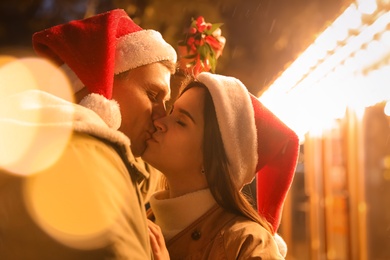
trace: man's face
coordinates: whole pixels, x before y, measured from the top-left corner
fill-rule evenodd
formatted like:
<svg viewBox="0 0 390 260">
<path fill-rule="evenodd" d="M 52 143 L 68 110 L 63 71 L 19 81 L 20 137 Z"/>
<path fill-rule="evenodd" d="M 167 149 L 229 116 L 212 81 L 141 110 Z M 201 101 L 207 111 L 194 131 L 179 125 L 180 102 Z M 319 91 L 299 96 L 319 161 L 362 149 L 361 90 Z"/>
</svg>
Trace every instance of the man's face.
<svg viewBox="0 0 390 260">
<path fill-rule="evenodd" d="M 138 157 L 142 155 L 146 147 L 146 142 L 156 130 L 152 121 L 166 115 L 165 103 L 170 97 L 170 71 L 163 65 L 159 63 L 153 63 L 126 72 L 122 75 L 115 77 L 113 89 L 113 94 L 112 99 L 116 100 L 119 104 L 122 117 L 122 122 L 119 130 L 129 137 L 131 142 L 131 149 L 134 155 Z"/>
</svg>

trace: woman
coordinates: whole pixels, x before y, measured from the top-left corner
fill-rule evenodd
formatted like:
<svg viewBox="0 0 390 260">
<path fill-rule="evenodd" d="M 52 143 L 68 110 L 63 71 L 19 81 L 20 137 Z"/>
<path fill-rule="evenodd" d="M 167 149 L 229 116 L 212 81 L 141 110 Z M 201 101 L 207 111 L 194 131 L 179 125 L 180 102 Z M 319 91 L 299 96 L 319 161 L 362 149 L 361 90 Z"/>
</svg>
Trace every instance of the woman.
<svg viewBox="0 0 390 260">
<path fill-rule="evenodd" d="M 260 136 L 264 131 L 277 131 L 282 127 L 292 138 L 293 153 L 285 153 L 290 167 L 295 168 L 298 140 L 291 130 L 281 124 L 273 124 L 274 116 L 260 104 L 258 100 L 251 95 L 240 81 L 234 78 L 204 72 L 186 86 L 176 102 L 170 115 L 155 121 L 157 131 L 148 142 L 148 146 L 142 158 L 161 171 L 167 179 L 167 189 L 156 193 L 151 198 L 150 203 L 156 225 L 151 222 L 149 226 L 152 246 L 156 258 L 187 259 L 283 259 L 273 235 L 275 234 L 273 227 L 267 220 L 259 215 L 241 191 L 244 185 L 251 182 L 258 170 L 259 157 L 268 157 L 268 153 L 275 154 L 289 145 L 290 138 L 281 138 L 283 145 L 272 139 L 276 143 L 269 146 L 271 150 L 262 154 L 258 153 L 261 142 L 267 142 L 267 136 Z M 258 129 L 259 120 L 271 120 L 265 127 L 271 129 Z M 164 238 L 166 242 L 167 252 L 164 243 Z"/>
</svg>

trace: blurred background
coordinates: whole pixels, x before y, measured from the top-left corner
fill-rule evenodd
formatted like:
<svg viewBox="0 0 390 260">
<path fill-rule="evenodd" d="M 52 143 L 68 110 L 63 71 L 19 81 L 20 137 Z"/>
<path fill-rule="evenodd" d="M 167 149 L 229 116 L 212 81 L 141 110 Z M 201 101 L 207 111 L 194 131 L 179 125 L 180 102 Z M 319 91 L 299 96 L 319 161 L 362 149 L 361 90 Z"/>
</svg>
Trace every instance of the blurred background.
<svg viewBox="0 0 390 260">
<path fill-rule="evenodd" d="M 31 47 L 31 37 L 32 33 L 48 27 L 75 19 L 80 19 L 115 8 L 122 8 L 143 28 L 159 30 L 170 44 L 176 47 L 179 40 L 183 38 L 183 33 L 191 23 L 191 19 L 202 15 L 208 23 L 223 23 L 222 34 L 227 40 L 223 55 L 218 61 L 217 72 L 240 78 L 252 93 L 256 94 L 276 78 L 279 73 L 306 48 L 325 27 L 328 23 L 332 21 L 351 0 L 211 0 L 194 0 L 190 1 L 170 0 L 1 0 L 0 5 L 0 47 L 24 48 L 27 52 Z"/>
<path fill-rule="evenodd" d="M 115 8 L 123 8 L 141 27 L 160 31 L 166 40 L 175 47 L 193 18 L 201 15 L 210 23 L 223 23 L 222 34 L 226 39 L 225 49 L 218 62 L 216 72 L 237 77 L 245 84 L 247 88 L 299 135 L 301 144 L 299 161 L 294 181 L 285 205 L 280 232 L 290 248 L 286 259 L 373 260 L 390 260 L 390 44 L 390 0 L 195 0 L 191 1 L 169 0 L 54 0 L 1 0 L 0 5 L 0 55 L 9 54 L 19 57 L 33 55 L 31 47 L 31 33 L 57 24 L 86 17 Z"/>
</svg>

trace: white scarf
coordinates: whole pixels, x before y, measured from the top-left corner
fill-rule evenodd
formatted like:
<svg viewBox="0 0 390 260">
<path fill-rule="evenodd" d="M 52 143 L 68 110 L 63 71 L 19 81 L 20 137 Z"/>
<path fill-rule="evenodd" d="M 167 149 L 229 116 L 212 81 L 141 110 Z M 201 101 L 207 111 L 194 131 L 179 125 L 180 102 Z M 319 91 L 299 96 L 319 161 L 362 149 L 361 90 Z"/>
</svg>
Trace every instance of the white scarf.
<svg viewBox="0 0 390 260">
<path fill-rule="evenodd" d="M 167 241 L 183 230 L 213 207 L 216 203 L 209 189 L 202 190 L 186 194 L 182 196 L 174 198 L 168 198 L 168 191 L 160 191 L 153 194 L 150 200 L 150 205 L 155 217 L 155 223 L 160 226 L 165 239 Z"/>
</svg>

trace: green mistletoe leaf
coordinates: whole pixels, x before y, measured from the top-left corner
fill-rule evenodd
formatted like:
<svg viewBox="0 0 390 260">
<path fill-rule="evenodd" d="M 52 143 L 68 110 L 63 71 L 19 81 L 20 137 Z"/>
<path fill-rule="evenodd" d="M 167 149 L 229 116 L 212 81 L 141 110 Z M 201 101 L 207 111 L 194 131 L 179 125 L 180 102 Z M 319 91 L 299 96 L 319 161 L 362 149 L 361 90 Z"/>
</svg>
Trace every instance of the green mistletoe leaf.
<svg viewBox="0 0 390 260">
<path fill-rule="evenodd" d="M 224 23 L 215 23 L 214 25 L 213 23 L 210 29 L 205 31 L 207 33 L 205 34 L 211 35 L 216 29 L 220 28 L 223 24 Z"/>
</svg>

